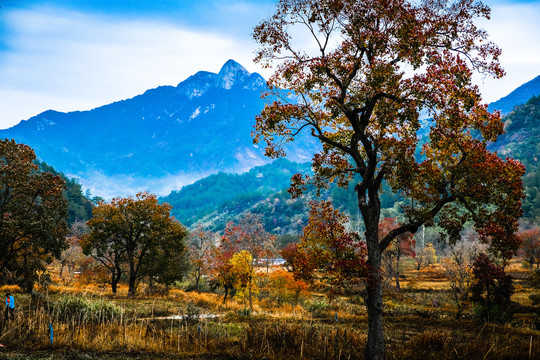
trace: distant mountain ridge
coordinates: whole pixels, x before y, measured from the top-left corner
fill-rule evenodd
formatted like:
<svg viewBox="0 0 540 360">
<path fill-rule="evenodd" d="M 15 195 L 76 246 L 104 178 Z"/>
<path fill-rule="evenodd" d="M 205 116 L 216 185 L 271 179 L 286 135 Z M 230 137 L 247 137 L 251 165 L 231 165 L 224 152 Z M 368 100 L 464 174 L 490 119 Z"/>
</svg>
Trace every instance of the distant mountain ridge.
<svg viewBox="0 0 540 360">
<path fill-rule="evenodd" d="M 88 111 L 78 111 L 65 113 L 49 110 L 20 123 L 12 128 L 0 131 L 0 136 L 30 145 L 35 151 L 37 156 L 68 176 L 78 178 L 84 187 L 91 190 L 92 194 L 105 197 L 122 196 L 144 190 L 164 195 L 211 174 L 220 172 L 239 173 L 270 162 L 264 155 L 264 147 L 253 145 L 251 135 L 255 119 L 269 99 L 262 99 L 260 94 L 267 90 L 266 81 L 258 73 L 250 73 L 242 66 L 233 60 L 228 60 L 217 73 L 200 71 L 175 86 L 161 86 L 129 99 L 116 102 Z M 540 75 L 490 106 L 503 111 L 525 101 L 536 93 L 540 94 Z M 288 145 L 289 160 L 302 163 L 310 160 L 313 153 L 320 149 L 320 145 L 316 139 L 308 134 Z M 422 132 L 429 128 L 429 122 L 425 122 Z"/>
<path fill-rule="evenodd" d="M 89 111 L 64 113 L 49 110 L 20 123 L 12 128 L 0 131 L 0 136 L 28 144 L 34 149 L 38 157 L 71 177 L 76 177 L 95 194 L 106 197 L 123 195 L 145 189 L 164 194 L 205 176 L 219 171 L 232 172 L 241 172 L 270 161 L 264 154 L 264 148 L 253 145 L 251 135 L 256 116 L 263 108 L 266 100 L 261 98 L 261 93 L 267 90 L 266 81 L 257 73 L 250 73 L 234 60 L 228 60 L 217 74 L 204 71 L 198 72 L 176 86 L 161 86 L 129 99 L 116 102 Z M 290 146 L 291 160 L 302 162 L 309 160 L 312 153 L 320 146 L 307 135 L 303 140 Z"/>
<path fill-rule="evenodd" d="M 540 75 L 537 77 L 513 90 L 510 94 L 492 103 L 488 107 L 489 111 L 500 110 L 503 115 L 509 114 L 516 106 L 524 104 L 528 101 L 531 97 L 540 95 Z"/>
</svg>

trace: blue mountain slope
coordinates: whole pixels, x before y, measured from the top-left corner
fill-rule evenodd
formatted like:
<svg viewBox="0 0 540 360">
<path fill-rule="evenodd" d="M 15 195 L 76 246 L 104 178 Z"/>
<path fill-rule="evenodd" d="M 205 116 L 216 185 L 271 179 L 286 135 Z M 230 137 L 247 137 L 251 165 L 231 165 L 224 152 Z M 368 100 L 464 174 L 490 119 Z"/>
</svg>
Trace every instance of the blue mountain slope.
<svg viewBox="0 0 540 360">
<path fill-rule="evenodd" d="M 200 71 L 176 86 L 162 86 L 130 99 L 117 102 L 88 111 L 64 113 L 47 111 L 0 132 L 0 136 L 17 140 L 33 147 L 39 157 L 70 176 L 76 176 L 96 194 L 106 196 L 119 195 L 143 189 L 164 193 L 203 176 L 220 171 L 236 172 L 242 171 L 270 161 L 264 156 L 264 149 L 254 146 L 250 135 L 257 116 L 264 106 L 265 100 L 261 98 L 261 93 L 266 90 L 266 82 L 258 73 L 251 74 L 233 60 L 228 60 L 218 74 Z M 303 162 L 309 159 L 318 144 L 308 137 L 290 147 L 291 160 Z"/>
<path fill-rule="evenodd" d="M 538 76 L 530 81 L 522 85 L 516 89 L 506 96 L 490 104 L 488 108 L 491 111 L 500 110 L 503 115 L 509 114 L 517 105 L 525 104 L 528 100 L 534 96 L 540 95 L 540 76 Z"/>
</svg>

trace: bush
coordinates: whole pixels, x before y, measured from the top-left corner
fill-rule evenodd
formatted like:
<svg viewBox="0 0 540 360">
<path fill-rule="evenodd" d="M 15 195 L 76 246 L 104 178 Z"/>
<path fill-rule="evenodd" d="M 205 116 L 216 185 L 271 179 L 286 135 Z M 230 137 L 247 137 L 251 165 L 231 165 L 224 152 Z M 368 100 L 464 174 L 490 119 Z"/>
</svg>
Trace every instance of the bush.
<svg viewBox="0 0 540 360">
<path fill-rule="evenodd" d="M 508 323 L 512 318 L 514 310 L 510 299 L 514 291 L 514 287 L 512 283 L 512 277 L 504 272 L 503 268 L 495 264 L 484 254 L 480 254 L 476 259 L 473 265 L 473 270 L 474 282 L 471 288 L 471 299 L 474 303 L 473 312 L 477 320 L 484 322 L 484 321 L 500 323 Z"/>
<path fill-rule="evenodd" d="M 191 323 L 198 322 L 200 317 L 201 311 L 201 309 L 195 305 L 191 300 L 187 305 L 186 312 L 184 317 L 184 321 Z"/>
<path fill-rule="evenodd" d="M 307 306 L 307 310 L 315 317 L 321 317 L 325 316 L 327 311 L 329 308 L 329 304 L 327 301 L 323 300 L 317 300 L 310 302 Z"/>
</svg>

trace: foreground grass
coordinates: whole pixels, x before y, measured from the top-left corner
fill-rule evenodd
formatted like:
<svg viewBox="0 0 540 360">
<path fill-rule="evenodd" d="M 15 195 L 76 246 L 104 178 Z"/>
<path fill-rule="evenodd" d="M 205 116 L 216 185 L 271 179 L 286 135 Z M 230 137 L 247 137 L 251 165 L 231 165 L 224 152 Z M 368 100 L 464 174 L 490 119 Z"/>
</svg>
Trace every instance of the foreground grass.
<svg viewBox="0 0 540 360">
<path fill-rule="evenodd" d="M 246 312 L 243 305 L 234 301 L 224 304 L 218 295 L 172 290 L 168 295 L 130 299 L 122 293 L 115 297 L 96 287 L 51 287 L 52 292 L 33 299 L 29 295 L 17 294 L 18 308 L 16 319 L 0 330 L 0 359 L 182 359 L 362 359 L 367 336 L 367 315 L 361 297 L 355 296 L 337 298 L 330 304 L 320 295 L 314 294 L 299 305 L 284 304 L 279 306 L 267 299 L 259 302 L 252 313 Z M 527 296 L 533 291 L 520 279 L 518 267 L 516 273 L 518 290 L 515 297 L 519 307 L 512 323 L 504 325 L 475 323 L 469 314 L 457 320 L 446 280 L 434 268 L 417 275 L 417 281 L 403 282 L 403 290 L 399 292 L 388 289 L 385 295 L 384 320 L 388 359 L 540 359 L 540 332 L 538 328 L 538 315 L 540 308 L 532 306 Z M 49 339 L 49 323 L 54 327 L 54 341 L 51 347 Z"/>
</svg>

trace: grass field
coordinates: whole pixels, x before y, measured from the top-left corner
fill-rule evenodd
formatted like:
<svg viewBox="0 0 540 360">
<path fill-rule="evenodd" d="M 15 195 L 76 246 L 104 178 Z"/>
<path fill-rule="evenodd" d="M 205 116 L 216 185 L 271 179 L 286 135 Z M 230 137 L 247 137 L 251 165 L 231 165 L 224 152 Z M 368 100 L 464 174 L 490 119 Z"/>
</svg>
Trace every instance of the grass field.
<svg viewBox="0 0 540 360">
<path fill-rule="evenodd" d="M 21 293 L 14 287 L 0 289 L 4 294 L 7 290 L 14 291 L 18 308 L 15 320 L 3 325 L 0 335 L 0 359 L 316 359 L 362 359 L 367 335 L 367 315 L 361 296 L 340 296 L 329 303 L 324 295 L 313 292 L 296 304 L 285 303 L 280 306 L 270 299 L 264 298 L 257 301 L 252 312 L 236 301 L 222 302 L 222 296 L 216 294 L 189 292 L 173 289 L 166 295 L 127 297 L 127 289 L 121 285 L 119 295 L 112 296 L 109 289 L 96 285 L 84 285 L 74 282 L 68 286 L 51 285 L 47 290 L 33 296 Z M 511 322 L 505 325 L 476 323 L 469 308 L 459 320 L 455 318 L 456 311 L 449 289 L 449 282 L 440 266 L 435 265 L 421 271 L 408 268 L 402 281 L 402 291 L 397 291 L 389 284 L 385 294 L 384 318 L 388 359 L 540 359 L 540 307 L 532 305 L 529 295 L 534 292 L 526 280 L 528 272 L 517 261 L 507 268 L 515 279 L 516 289 L 513 299 L 516 303 L 516 312 Z M 50 344 L 49 323 L 53 328 L 54 341 Z"/>
</svg>

